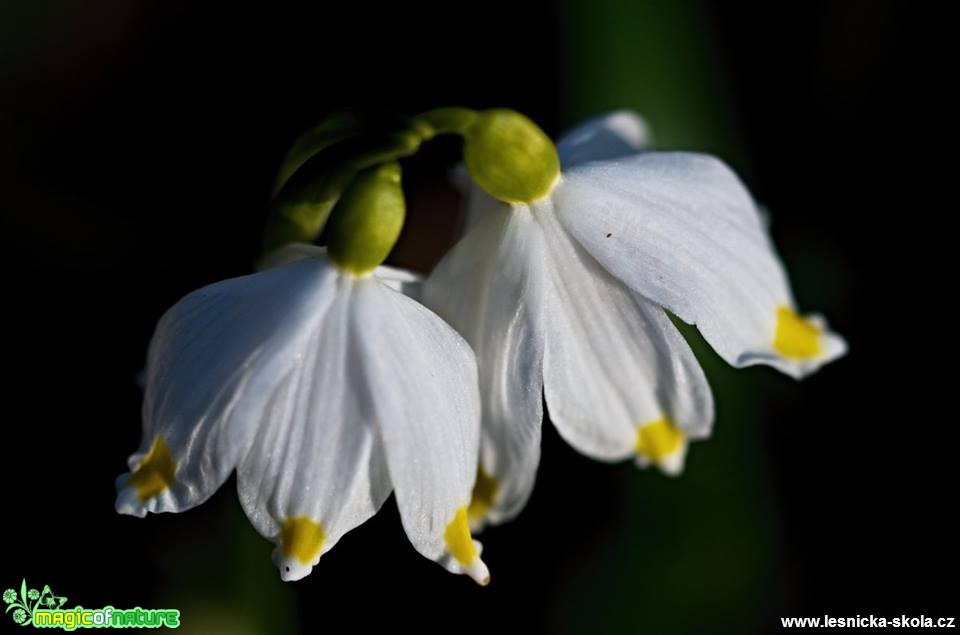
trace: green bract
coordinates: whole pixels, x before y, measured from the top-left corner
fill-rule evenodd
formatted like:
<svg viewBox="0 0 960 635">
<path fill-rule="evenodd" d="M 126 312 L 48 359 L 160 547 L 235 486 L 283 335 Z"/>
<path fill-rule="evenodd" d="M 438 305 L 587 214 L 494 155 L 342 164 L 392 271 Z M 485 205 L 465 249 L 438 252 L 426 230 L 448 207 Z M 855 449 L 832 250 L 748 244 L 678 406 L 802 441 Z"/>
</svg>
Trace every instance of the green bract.
<svg viewBox="0 0 960 635">
<path fill-rule="evenodd" d="M 344 270 L 358 275 L 369 273 L 383 262 L 395 244 L 403 225 L 405 214 L 405 205 L 401 182 L 401 169 L 398 163 L 392 162 L 361 172 L 344 192 L 333 211 L 328 222 L 328 255 L 337 266 Z"/>
<path fill-rule="evenodd" d="M 491 109 L 479 113 L 476 119 L 465 132 L 464 160 L 471 177 L 485 191 L 501 201 L 513 203 L 530 203 L 548 194 L 560 175 L 559 159 L 554 144 L 538 126 L 524 115 L 508 109 Z"/>
</svg>

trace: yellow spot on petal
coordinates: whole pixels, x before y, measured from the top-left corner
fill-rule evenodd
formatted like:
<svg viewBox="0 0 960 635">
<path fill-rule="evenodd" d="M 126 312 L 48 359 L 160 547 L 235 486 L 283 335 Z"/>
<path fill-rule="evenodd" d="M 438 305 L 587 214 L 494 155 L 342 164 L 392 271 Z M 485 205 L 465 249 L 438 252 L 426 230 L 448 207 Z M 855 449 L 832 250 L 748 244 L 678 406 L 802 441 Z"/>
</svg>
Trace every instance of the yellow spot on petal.
<svg viewBox="0 0 960 635">
<path fill-rule="evenodd" d="M 158 436 L 153 441 L 149 451 L 139 466 L 129 478 L 127 485 L 133 487 L 142 503 L 159 494 L 173 483 L 176 466 L 168 447 L 163 438 Z"/>
<path fill-rule="evenodd" d="M 635 449 L 637 453 L 645 456 L 655 462 L 662 460 L 679 450 L 685 442 L 685 434 L 679 429 L 667 418 L 662 418 L 641 425 L 638 430 Z"/>
<path fill-rule="evenodd" d="M 822 350 L 821 341 L 822 330 L 810 321 L 801 317 L 788 307 L 782 306 L 777 309 L 777 322 L 774 340 L 774 348 L 783 356 L 792 359 L 800 360 L 813 358 L 821 354 Z"/>
<path fill-rule="evenodd" d="M 444 537 L 448 551 L 461 565 L 468 566 L 476 560 L 477 554 L 469 529 L 467 511 L 466 507 L 459 507 L 453 519 L 446 527 Z"/>
<path fill-rule="evenodd" d="M 312 565 L 319 557 L 324 543 L 325 537 L 322 525 L 305 516 L 289 517 L 281 523 L 280 538 L 280 547 L 283 557 L 292 557 L 304 565 Z"/>
<path fill-rule="evenodd" d="M 486 473 L 483 468 L 478 466 L 475 484 L 472 492 L 471 501 L 467 513 L 470 520 L 478 521 L 484 519 L 494 503 L 495 499 L 500 487 L 499 482 L 492 476 Z"/>
</svg>

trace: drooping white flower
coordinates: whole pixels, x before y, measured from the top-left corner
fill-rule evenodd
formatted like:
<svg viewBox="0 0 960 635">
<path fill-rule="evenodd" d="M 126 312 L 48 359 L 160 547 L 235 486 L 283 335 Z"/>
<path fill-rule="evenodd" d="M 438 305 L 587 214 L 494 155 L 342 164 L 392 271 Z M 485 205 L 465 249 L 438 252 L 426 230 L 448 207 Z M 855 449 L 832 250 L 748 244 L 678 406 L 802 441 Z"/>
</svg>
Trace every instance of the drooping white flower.
<svg viewBox="0 0 960 635">
<path fill-rule="evenodd" d="M 216 283 L 187 295 L 163 316 L 152 339 L 148 359 L 143 413 L 144 433 L 141 449 L 129 459 L 130 473 L 118 478 L 117 512 L 143 517 L 148 512 L 180 512 L 202 503 L 236 470 L 240 502 L 254 527 L 277 545 L 273 556 L 284 581 L 302 578 L 345 533 L 374 515 L 393 490 L 406 534 L 419 553 L 485 585 L 490 576 L 469 531 L 466 511 L 475 477 L 480 415 L 475 359 L 467 343 L 432 312 L 389 286 L 411 281 L 411 276 L 382 267 L 363 275 L 350 272 L 322 250 L 298 249 L 288 263 L 255 274 Z"/>
<path fill-rule="evenodd" d="M 783 268 L 773 249 L 755 203 L 736 175 L 717 158 L 694 153 L 641 151 L 648 137 L 642 120 L 622 112 L 592 121 L 566 136 L 556 147 L 562 169 L 530 203 L 506 193 L 496 199 L 477 188 L 469 193 L 469 230 L 428 277 L 424 291 L 425 303 L 459 331 L 475 349 L 479 367 L 483 420 L 477 484 L 470 512 L 472 525 L 508 520 L 520 511 L 532 490 L 539 459 L 543 397 L 555 427 L 566 441 L 591 458 L 613 461 L 633 456 L 641 467 L 652 462 L 671 475 L 681 471 L 688 440 L 709 436 L 713 420 L 713 397 L 698 362 L 664 309 L 697 327 L 720 356 L 736 367 L 766 363 L 798 379 L 845 352 L 845 341 L 828 331 L 821 317 L 799 317 Z M 523 192 L 523 187 L 492 171 L 476 180 Z M 523 151 L 515 151 L 517 166 L 523 166 Z"/>
</svg>

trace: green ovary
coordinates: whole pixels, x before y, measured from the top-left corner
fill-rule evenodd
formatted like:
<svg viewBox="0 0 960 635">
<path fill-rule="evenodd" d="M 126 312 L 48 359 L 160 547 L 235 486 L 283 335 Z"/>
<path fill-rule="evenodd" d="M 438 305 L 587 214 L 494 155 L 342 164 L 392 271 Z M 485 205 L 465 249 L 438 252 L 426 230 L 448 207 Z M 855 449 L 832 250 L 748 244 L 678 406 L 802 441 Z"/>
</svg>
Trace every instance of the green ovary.
<svg viewBox="0 0 960 635">
<path fill-rule="evenodd" d="M 508 203 L 530 203 L 548 195 L 558 179 L 560 172 L 559 158 L 553 142 L 536 124 L 522 114 L 507 109 L 493 109 L 480 112 L 464 134 L 464 160 L 469 173 L 476 183 L 491 196 Z"/>
</svg>

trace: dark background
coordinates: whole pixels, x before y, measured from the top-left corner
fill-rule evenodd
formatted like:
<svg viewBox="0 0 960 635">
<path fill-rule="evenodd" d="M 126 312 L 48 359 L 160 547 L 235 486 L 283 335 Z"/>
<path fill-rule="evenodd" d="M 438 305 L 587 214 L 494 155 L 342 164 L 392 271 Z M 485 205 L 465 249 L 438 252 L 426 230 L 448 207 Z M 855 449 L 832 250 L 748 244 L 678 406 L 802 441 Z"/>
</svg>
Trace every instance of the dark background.
<svg viewBox="0 0 960 635">
<path fill-rule="evenodd" d="M 0 2 L 0 204 L 2 212 L 4 375 L 2 448 L 3 536 L 0 587 L 48 584 L 72 606 L 177 607 L 189 633 L 303 633 L 337 625 L 453 631 L 522 628 L 532 632 L 753 633 L 779 631 L 779 616 L 960 616 L 957 579 L 956 468 L 953 279 L 954 232 L 940 229 L 956 203 L 929 199 L 930 168 L 947 155 L 934 105 L 955 74 L 939 67 L 951 59 L 929 46 L 938 16 L 907 2 L 714 3 L 710 2 L 494 2 L 421 7 L 405 4 L 254 2 L 241 8 L 209 1 Z M 850 343 L 851 355 L 799 384 L 768 369 L 730 370 L 689 332 L 717 395 L 718 417 L 714 439 L 693 446 L 685 475 L 676 481 L 626 466 L 596 464 L 575 453 L 545 424 L 544 456 L 534 497 L 520 519 L 481 535 L 494 582 L 483 590 L 419 557 L 405 540 L 393 503 L 348 536 L 299 584 L 281 584 L 269 558 L 271 547 L 243 519 L 231 482 L 211 502 L 184 514 L 138 520 L 113 514 L 113 481 L 139 442 L 139 391 L 135 383 L 156 318 L 182 295 L 204 284 L 247 272 L 256 256 L 269 187 L 288 144 L 326 109 L 342 106 L 378 107 L 411 114 L 440 105 L 507 106 L 525 112 L 553 135 L 585 117 L 615 108 L 634 108 L 650 120 L 657 147 L 711 151 L 733 164 L 771 215 L 773 232 L 802 308 L 823 312 Z M 404 165 L 411 217 L 391 262 L 427 271 L 456 236 L 458 198 L 444 176 L 457 157 L 456 143 L 440 141 Z"/>
</svg>

